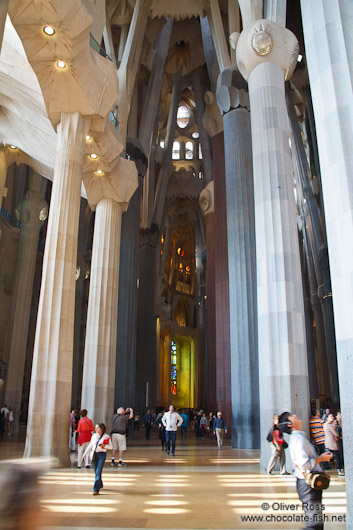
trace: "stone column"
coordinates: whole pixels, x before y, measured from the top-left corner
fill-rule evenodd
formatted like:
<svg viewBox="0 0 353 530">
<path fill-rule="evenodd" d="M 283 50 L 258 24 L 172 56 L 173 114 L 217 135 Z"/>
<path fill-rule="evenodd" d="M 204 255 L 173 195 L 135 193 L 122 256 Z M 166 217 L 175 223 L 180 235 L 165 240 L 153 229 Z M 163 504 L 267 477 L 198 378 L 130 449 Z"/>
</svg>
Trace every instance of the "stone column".
<svg viewBox="0 0 353 530">
<path fill-rule="evenodd" d="M 56 159 L 51 199 L 51 211 L 49 217 L 43 265 L 42 279 L 33 361 L 25 453 L 25 457 L 36 456 L 56 456 L 62 465 L 70 465 L 68 443 L 72 369 L 76 263 L 78 224 L 85 140 L 89 125 L 89 121 L 77 112 L 72 114 L 61 113 L 61 120 L 58 126 Z"/>
<path fill-rule="evenodd" d="M 252 170 L 251 133 L 248 97 L 246 84 L 235 67 L 229 67 L 220 74 L 217 87 L 217 98 L 219 107 L 223 115 L 224 131 L 225 171 L 227 215 L 227 226 L 229 281 L 230 333 L 232 391 L 232 416 L 233 428 L 232 439 L 234 448 L 255 448 L 259 446 L 259 413 L 257 332 L 255 235 L 254 196 Z"/>
<path fill-rule="evenodd" d="M 29 175 L 29 187 L 23 199 L 16 209 L 21 226 L 15 269 L 6 346 L 9 361 L 6 379 L 5 401 L 14 411 L 13 433 L 18 434 L 19 420 L 21 409 L 21 403 L 28 331 L 30 313 L 39 234 L 40 229 L 48 213 L 48 207 L 46 201 L 41 198 L 41 187 L 42 177 L 34 171 Z"/>
<path fill-rule="evenodd" d="M 103 422 L 109 430 L 113 411 L 114 399 L 116 344 L 119 274 L 121 226 L 121 218 L 123 210 L 123 205 L 110 198 L 101 198 L 96 207 L 90 278 L 90 284 L 85 346 L 81 407 L 86 408 L 94 422 Z"/>
<path fill-rule="evenodd" d="M 127 211 L 123 214 L 122 221 L 120 257 L 119 288 L 118 321 L 116 359 L 115 400 L 114 408 L 121 406 L 130 406 L 134 407 L 135 395 L 136 340 L 138 284 L 137 286 L 138 272 L 140 221 L 141 197 L 143 185 L 142 181 L 147 169 L 147 159 L 138 140 L 128 138 L 127 147 L 127 152 L 136 165 L 139 176 L 139 186 L 129 203 Z"/>
<path fill-rule="evenodd" d="M 103 422 L 109 430 L 114 409 L 114 395 L 116 364 L 116 350 L 118 298 L 121 231 L 121 221 L 122 215 L 136 189 L 138 182 L 135 163 L 119 157 L 115 168 L 103 175 L 98 175 L 94 172 L 90 172 L 83 177 L 89 204 L 96 212 L 92 252 L 84 360 L 81 406 L 88 410 L 95 422 Z"/>
<path fill-rule="evenodd" d="M 258 339 L 260 374 L 261 466 L 267 465 L 269 450 L 266 435 L 274 413 L 282 409 L 294 412 L 303 419 L 303 425 L 307 426 L 309 407 L 309 392 L 302 283 L 296 217 L 296 211 L 289 145 L 288 117 L 285 101 L 284 80 L 289 78 L 295 67 L 299 47 L 295 36 L 289 31 L 270 21 L 258 20 L 243 31 L 237 44 L 237 62 L 240 71 L 249 84 L 253 157 L 257 267 Z"/>
<path fill-rule="evenodd" d="M 216 360 L 216 325 L 215 302 L 215 277 L 216 273 L 215 266 L 215 239 L 216 241 L 215 226 L 214 197 L 214 183 L 212 180 L 204 189 L 201 193 L 199 198 L 200 206 L 205 218 L 207 255 L 206 256 L 206 292 L 207 296 L 206 307 L 206 348 L 207 370 L 207 406 L 209 410 L 215 410 L 216 404 L 216 375 L 217 371 Z"/>
<path fill-rule="evenodd" d="M 307 60 L 316 126 L 321 173 L 332 287 L 332 294 L 335 322 L 340 399 L 344 432 L 344 443 L 347 501 L 347 530 L 353 530 L 353 388 L 350 375 L 353 370 L 353 330 L 352 325 L 353 303 L 353 286 L 352 282 L 353 266 L 352 246 L 353 236 L 353 164 L 352 153 L 353 131 L 352 127 L 353 105 L 352 76 L 352 8 L 349 2 L 338 0 L 330 1 L 314 0 L 310 2 L 301 2 L 302 17 Z"/>
</svg>

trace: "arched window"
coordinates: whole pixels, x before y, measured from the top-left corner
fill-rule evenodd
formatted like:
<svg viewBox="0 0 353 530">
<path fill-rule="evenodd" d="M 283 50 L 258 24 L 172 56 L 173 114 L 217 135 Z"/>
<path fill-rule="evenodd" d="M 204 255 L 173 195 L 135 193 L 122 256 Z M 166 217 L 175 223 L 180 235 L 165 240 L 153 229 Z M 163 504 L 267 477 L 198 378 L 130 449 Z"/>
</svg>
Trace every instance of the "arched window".
<svg viewBox="0 0 353 530">
<path fill-rule="evenodd" d="M 203 158 L 202 155 L 201 142 L 199 145 L 199 159 L 201 160 Z"/>
<path fill-rule="evenodd" d="M 185 145 L 185 158 L 186 160 L 190 160 L 193 159 L 193 147 L 194 147 L 192 142 L 191 141 L 187 141 Z"/>
<path fill-rule="evenodd" d="M 183 105 L 182 105 L 178 107 L 177 118 L 177 123 L 179 127 L 183 129 L 186 128 L 189 122 L 190 118 L 190 110 L 187 106 Z"/>
<path fill-rule="evenodd" d="M 174 142 L 173 144 L 172 155 L 172 159 L 175 160 L 179 160 L 180 158 L 180 143 L 178 142 Z"/>
</svg>

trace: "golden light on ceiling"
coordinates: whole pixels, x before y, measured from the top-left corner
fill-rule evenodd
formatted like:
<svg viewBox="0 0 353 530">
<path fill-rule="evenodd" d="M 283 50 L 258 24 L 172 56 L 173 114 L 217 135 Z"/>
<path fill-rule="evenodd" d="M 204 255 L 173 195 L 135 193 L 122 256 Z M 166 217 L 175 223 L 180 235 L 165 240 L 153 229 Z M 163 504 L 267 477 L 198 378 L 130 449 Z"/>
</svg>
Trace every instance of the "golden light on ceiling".
<svg viewBox="0 0 353 530">
<path fill-rule="evenodd" d="M 98 155 L 94 153 L 93 153 L 89 155 L 91 159 L 98 159 Z"/>
<path fill-rule="evenodd" d="M 90 141 L 91 140 L 91 136 L 87 135 L 86 136 L 86 141 Z"/>
<path fill-rule="evenodd" d="M 104 171 L 103 171 L 100 169 L 99 168 L 96 172 L 96 174 L 101 176 L 104 175 Z"/>
<path fill-rule="evenodd" d="M 9 148 L 13 150 L 17 149 L 17 147 L 13 145 L 9 145 Z"/>
<path fill-rule="evenodd" d="M 65 66 L 67 66 L 65 62 L 61 60 L 58 60 L 56 64 L 59 69 L 63 69 L 67 67 Z"/>
<path fill-rule="evenodd" d="M 43 32 L 48 36 L 53 36 L 55 34 L 55 30 L 52 26 L 48 25 L 47 25 L 43 27 Z"/>
</svg>

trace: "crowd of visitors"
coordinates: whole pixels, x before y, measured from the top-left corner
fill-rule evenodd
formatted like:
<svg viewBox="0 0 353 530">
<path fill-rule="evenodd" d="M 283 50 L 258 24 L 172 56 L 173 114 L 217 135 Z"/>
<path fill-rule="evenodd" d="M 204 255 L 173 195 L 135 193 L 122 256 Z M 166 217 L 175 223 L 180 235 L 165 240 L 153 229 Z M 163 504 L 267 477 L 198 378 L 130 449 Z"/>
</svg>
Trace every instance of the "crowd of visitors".
<svg viewBox="0 0 353 530">
<path fill-rule="evenodd" d="M 92 494 L 97 495 L 103 486 L 102 475 L 107 449 L 112 449 L 111 467 L 116 466 L 115 457 L 118 450 L 118 468 L 127 466 L 123 461 L 123 454 L 126 449 L 126 436 L 140 430 L 141 415 L 138 410 L 134 413 L 132 408 L 119 407 L 113 417 L 112 428 L 109 436 L 106 431 L 106 426 L 101 422 L 94 427 L 92 420 L 88 416 L 88 412 L 85 408 L 79 412 L 73 409 L 70 415 L 70 426 L 69 447 L 72 452 L 77 449 L 78 455 L 77 468 L 81 469 L 83 461 L 87 470 L 94 464 L 95 474 L 95 480 Z M 142 417 L 142 427 L 145 432 L 145 440 L 150 440 L 151 432 L 158 431 L 158 437 L 161 442 L 161 449 L 175 457 L 177 432 L 180 427 L 181 438 L 186 440 L 188 432 L 193 433 L 196 437 L 204 439 L 216 438 L 218 448 L 222 449 L 224 436 L 227 432 L 227 426 L 220 410 L 215 417 L 212 411 L 208 413 L 203 410 L 185 409 L 175 411 L 174 406 L 170 405 L 169 410 L 163 409 L 156 414 L 155 410 L 148 408 Z"/>
<path fill-rule="evenodd" d="M 332 453 L 337 470 L 338 476 L 345 476 L 343 458 L 342 428 L 341 413 L 337 412 L 336 416 L 328 409 L 323 413 L 319 410 L 315 410 L 309 422 L 309 426 L 312 445 L 318 455 L 328 452 Z M 274 415 L 272 425 L 266 438 L 271 445 L 272 453 L 267 468 L 268 474 L 273 474 L 277 462 L 279 459 L 280 467 L 280 474 L 288 474 L 285 467 L 285 450 L 288 446 L 283 437 L 283 431 L 281 428 L 279 415 Z M 323 462 L 321 467 L 328 469 L 328 462 Z"/>
</svg>

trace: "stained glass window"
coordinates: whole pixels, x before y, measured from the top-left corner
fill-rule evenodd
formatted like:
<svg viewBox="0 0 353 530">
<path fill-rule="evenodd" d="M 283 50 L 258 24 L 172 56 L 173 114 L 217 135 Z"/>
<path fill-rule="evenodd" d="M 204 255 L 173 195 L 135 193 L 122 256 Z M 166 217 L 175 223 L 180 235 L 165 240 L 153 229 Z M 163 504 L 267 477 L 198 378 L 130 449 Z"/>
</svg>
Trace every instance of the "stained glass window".
<svg viewBox="0 0 353 530">
<path fill-rule="evenodd" d="M 176 343 L 172 340 L 171 343 L 171 394 L 176 396 L 177 392 L 177 366 L 178 356 Z"/>
</svg>

